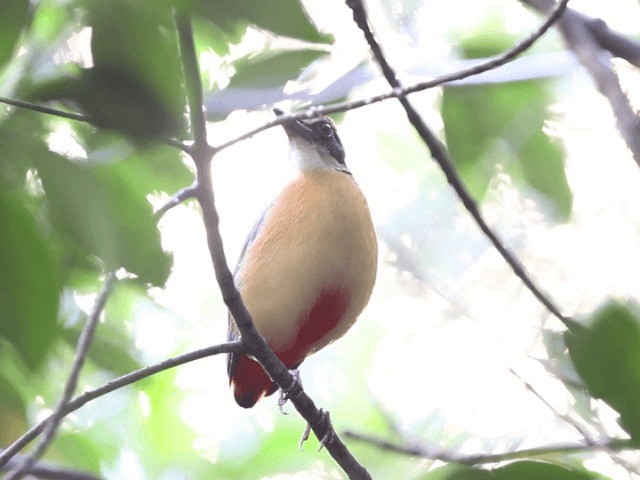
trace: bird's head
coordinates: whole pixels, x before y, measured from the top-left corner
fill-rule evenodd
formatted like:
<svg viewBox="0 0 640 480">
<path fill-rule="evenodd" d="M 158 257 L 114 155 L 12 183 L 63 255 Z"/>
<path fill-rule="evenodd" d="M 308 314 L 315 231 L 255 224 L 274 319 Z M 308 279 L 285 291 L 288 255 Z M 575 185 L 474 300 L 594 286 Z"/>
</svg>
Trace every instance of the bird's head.
<svg viewBox="0 0 640 480">
<path fill-rule="evenodd" d="M 300 171 L 308 171 L 318 169 L 329 169 L 350 173 L 345 163 L 345 152 L 332 120 L 327 117 L 305 120 L 289 120 L 282 125 L 289 138 L 290 144 L 290 156 Z M 282 115 L 284 111 L 274 108 L 275 115 Z"/>
</svg>

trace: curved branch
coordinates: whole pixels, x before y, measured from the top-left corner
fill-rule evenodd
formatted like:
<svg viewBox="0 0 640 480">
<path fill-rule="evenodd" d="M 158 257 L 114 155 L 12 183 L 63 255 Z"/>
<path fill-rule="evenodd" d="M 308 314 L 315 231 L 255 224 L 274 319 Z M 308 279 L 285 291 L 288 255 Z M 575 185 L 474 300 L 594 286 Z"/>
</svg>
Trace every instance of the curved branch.
<svg viewBox="0 0 640 480">
<path fill-rule="evenodd" d="M 345 437 L 364 442 L 385 450 L 405 455 L 419 457 L 431 460 L 438 460 L 449 463 L 455 463 L 467 465 L 478 465 L 539 456 L 558 454 L 569 454 L 600 450 L 634 450 L 638 447 L 632 440 L 626 439 L 606 438 L 591 442 L 584 441 L 551 445 L 495 454 L 481 454 L 465 455 L 437 445 L 406 444 L 393 442 L 389 440 L 372 435 L 350 431 L 344 431 Z"/>
<path fill-rule="evenodd" d="M 212 346 L 194 351 L 165 360 L 157 364 L 139 369 L 112 380 L 94 389 L 86 391 L 77 397 L 66 403 L 62 411 L 63 416 L 68 414 L 80 408 L 89 402 L 102 396 L 168 369 L 203 358 L 219 354 L 245 351 L 241 341 L 237 341 Z M 32 441 L 43 431 L 51 415 L 37 424 L 15 441 L 0 454 L 0 468 L 6 464 L 8 460 Z"/>
<path fill-rule="evenodd" d="M 101 480 L 101 478 L 91 473 L 77 470 L 73 470 L 48 463 L 39 461 L 31 467 L 28 473 L 40 479 L 53 480 Z M 21 455 L 17 455 L 5 465 L 5 468 L 0 468 L 0 470 L 6 470 L 14 467 L 24 461 L 25 456 Z"/>
<path fill-rule="evenodd" d="M 45 106 L 22 100 L 9 98 L 0 96 L 0 102 L 8 105 L 58 117 L 69 119 L 86 123 L 92 123 L 92 119 L 82 114 L 66 111 Z M 188 154 L 189 149 L 190 148 L 178 140 L 171 138 L 164 138 L 159 140 L 165 144 L 179 149 Z"/>
<path fill-rule="evenodd" d="M 76 389 L 77 381 L 92 342 L 97 325 L 107 300 L 116 282 L 115 273 L 109 273 L 100 292 L 97 297 L 91 312 L 78 340 L 75 357 L 61 397 L 52 414 L 47 422 L 41 439 L 32 452 L 18 465 L 8 473 L 5 480 L 19 480 L 30 471 L 36 462 L 44 453 L 53 439 L 64 416 L 64 409 Z"/>
<path fill-rule="evenodd" d="M 229 141 L 217 146 L 213 149 L 218 152 L 263 131 L 274 127 L 293 119 L 315 118 L 320 116 L 352 110 L 393 98 L 398 98 L 413 93 L 422 91 L 483 73 L 497 68 L 510 62 L 532 46 L 537 40 L 543 36 L 565 11 L 568 0 L 562 0 L 539 27 L 527 37 L 496 57 L 481 63 L 466 68 L 406 87 L 397 86 L 389 92 L 358 100 L 341 102 L 328 105 L 319 105 L 312 106 L 300 113 L 293 115 L 280 116 Z"/>
<path fill-rule="evenodd" d="M 521 263 L 503 244 L 482 216 L 478 206 L 464 185 L 444 145 L 429 128 L 403 93 L 402 87 L 395 72 L 386 59 L 369 25 L 362 0 L 347 0 L 347 5 L 352 9 L 354 20 L 363 33 L 390 86 L 400 92 L 398 98 L 406 113 L 408 119 L 429 149 L 434 159 L 438 164 L 452 187 L 478 226 L 515 273 L 538 300 L 565 325 L 569 328 L 575 328 L 578 323 L 563 315 L 551 299 L 532 280 Z M 569 0 L 562 0 L 556 7 L 551 18 L 558 19 Z"/>
<path fill-rule="evenodd" d="M 198 183 L 194 182 L 193 184 L 189 186 L 182 189 L 175 194 L 163 205 L 154 213 L 155 218 L 159 220 L 171 209 L 175 207 L 185 201 L 196 197 L 198 189 Z"/>
<path fill-rule="evenodd" d="M 602 26 L 602 22 L 593 21 L 589 23 L 587 19 L 576 12 L 570 11 L 559 21 L 559 27 L 567 45 L 575 54 L 594 82 L 598 90 L 608 101 L 615 117 L 618 129 L 623 139 L 632 153 L 636 162 L 640 167 L 640 119 L 632 107 L 627 96 L 622 89 L 618 78 L 611 64 L 611 54 L 601 46 L 593 32 L 599 32 L 600 39 L 608 42 L 610 48 L 620 53 L 635 54 L 633 60 L 638 61 L 640 57 L 639 46 L 631 47 L 630 42 L 624 43 L 624 49 L 620 41 L 615 43 L 611 42 L 611 37 Z M 554 0 L 520 0 L 541 12 L 545 12 L 556 5 Z"/>
</svg>

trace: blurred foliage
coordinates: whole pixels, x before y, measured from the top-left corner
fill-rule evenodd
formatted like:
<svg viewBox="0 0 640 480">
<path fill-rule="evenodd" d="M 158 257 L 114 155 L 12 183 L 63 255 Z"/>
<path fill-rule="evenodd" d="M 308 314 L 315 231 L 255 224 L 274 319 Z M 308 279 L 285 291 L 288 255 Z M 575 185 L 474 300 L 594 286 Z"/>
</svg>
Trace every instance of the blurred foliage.
<svg viewBox="0 0 640 480">
<path fill-rule="evenodd" d="M 545 131 L 545 123 L 549 115 L 549 107 L 554 100 L 553 83 L 545 79 L 538 79 L 504 84 L 465 86 L 452 86 L 444 89 L 442 111 L 448 148 L 459 171 L 476 200 L 482 199 L 491 181 L 502 168 L 520 189 L 532 189 L 550 207 L 549 211 L 561 220 L 566 220 L 571 213 L 572 197 L 564 169 L 564 152 L 560 143 L 549 136 Z M 461 54 L 464 58 L 484 58 L 501 53 L 513 43 L 513 36 L 500 32 L 500 27 L 496 25 L 489 36 L 483 28 L 478 34 L 467 38 L 460 46 Z"/>
<path fill-rule="evenodd" d="M 587 319 L 585 327 L 566 332 L 565 337 L 571 358 L 577 371 L 585 382 L 589 391 L 593 397 L 602 399 L 619 413 L 621 426 L 636 440 L 640 440 L 640 311 L 638 305 L 626 305 L 615 301 L 604 306 Z"/>
<path fill-rule="evenodd" d="M 298 0 L 252 2 L 235 0 L 0 0 L 0 95 L 20 98 L 85 115 L 88 123 L 5 106 L 0 106 L 0 441 L 0 448 L 9 444 L 57 401 L 87 314 L 107 272 L 117 271 L 121 279 L 107 302 L 80 384 L 94 386 L 149 363 L 139 344 L 138 321 L 173 315 L 156 302 L 154 292 L 166 284 L 174 257 L 164 250 L 151 203 L 192 183 L 195 178 L 180 152 L 166 141 L 188 138 L 184 80 L 173 13 L 176 9 L 193 17 L 197 51 L 215 56 L 219 64 L 230 68 L 225 89 L 261 105 L 254 96 L 257 90 L 273 90 L 284 96 L 284 87 L 314 63 L 331 57 L 334 38 L 315 27 Z M 181 406 L 186 394 L 178 387 L 175 372 L 165 372 L 91 403 L 63 424 L 46 460 L 108 476 L 119 469 L 131 453 L 147 478 L 254 478 L 316 468 L 320 461 L 333 468 L 327 453 L 297 453 L 301 422 L 282 417 L 276 429 L 251 444 L 242 437 L 242 449 L 204 454 L 193 446 L 198 435 L 182 418 Z M 516 186 L 550 207 L 552 221 L 565 221 L 572 212 L 572 194 L 565 175 L 563 147 L 544 130 L 555 94 L 553 81 L 531 80 L 514 83 L 445 88 L 441 106 L 447 143 L 467 186 L 480 201 L 500 171 L 509 175 Z M 640 387 L 640 328 L 634 308 L 614 303 L 595 314 L 585 328 L 566 335 L 566 346 L 557 335 L 545 338 L 549 352 L 563 360 L 566 371 L 579 374 L 590 394 L 605 401 L 620 413 L 622 426 L 636 439 L 640 434 L 640 413 L 636 397 Z M 420 274 L 447 258 L 447 252 L 429 252 L 425 235 L 429 221 L 418 215 L 434 197 L 446 194 L 444 185 L 422 163 L 425 151 L 417 139 L 391 135 L 381 136 L 379 147 L 395 171 L 415 177 L 420 191 L 381 234 L 391 252 L 397 248 L 396 269 Z M 356 456 L 380 478 L 478 479 L 603 478 L 587 472 L 546 463 L 523 461 L 490 470 L 450 465 L 430 472 L 412 459 L 362 445 L 353 445 Z M 371 401 L 365 404 L 355 390 L 340 398 L 340 406 L 356 424 L 398 439 L 399 434 Z M 459 50 L 464 59 L 492 55 L 513 41 L 495 25 L 495 35 L 469 34 Z M 375 346 L 366 342 L 349 362 L 364 372 L 375 356 Z M 265 41 L 249 53 L 232 53 L 249 31 L 262 34 Z M 445 427 L 435 411 L 426 432 L 442 437 Z M 359 392 L 367 390 L 365 374 L 348 384 Z M 576 394 L 587 417 L 590 397 Z M 401 240 L 421 230 L 410 249 Z M 454 212 L 441 220 L 453 231 Z M 574 362 L 575 372 L 568 365 L 567 354 Z M 180 338 L 170 347 L 179 352 Z"/>
<path fill-rule="evenodd" d="M 489 470 L 454 465 L 440 468 L 425 476 L 425 480 L 545 480 L 549 479 L 560 480 L 603 480 L 608 477 L 584 470 L 571 469 L 555 464 L 531 461 L 518 461 L 505 466 Z"/>
</svg>

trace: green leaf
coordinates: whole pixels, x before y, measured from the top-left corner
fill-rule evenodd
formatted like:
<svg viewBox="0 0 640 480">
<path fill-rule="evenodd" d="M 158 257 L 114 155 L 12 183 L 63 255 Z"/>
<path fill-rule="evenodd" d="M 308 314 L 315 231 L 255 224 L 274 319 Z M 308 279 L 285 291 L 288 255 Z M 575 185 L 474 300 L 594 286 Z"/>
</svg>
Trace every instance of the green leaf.
<svg viewBox="0 0 640 480">
<path fill-rule="evenodd" d="M 257 88 L 284 87 L 287 81 L 294 79 L 300 74 L 302 70 L 315 60 L 327 53 L 323 51 L 310 49 L 298 50 L 269 49 L 256 54 L 241 58 L 233 63 L 236 71 L 227 88 L 243 88 L 252 87 Z"/>
<path fill-rule="evenodd" d="M 165 192 L 171 194 L 191 184 L 194 180 L 194 175 L 184 162 L 179 151 L 175 148 L 164 145 L 157 145 L 144 151 L 136 150 L 132 156 L 119 159 L 111 165 L 111 170 L 124 180 L 139 193 L 150 194 L 158 192 Z M 90 160 L 93 155 L 89 154 Z"/>
<path fill-rule="evenodd" d="M 25 415 L 26 412 L 26 405 L 19 391 L 9 377 L 4 371 L 0 370 L 0 405 L 10 407 Z"/>
<path fill-rule="evenodd" d="M 52 255 L 47 241 L 38 229 L 34 219 L 28 210 L 24 208 L 18 195 L 4 192 L 0 184 L 0 255 L 0 335 L 12 343 L 25 361 L 32 367 L 39 365 L 43 360 L 57 333 L 56 326 L 60 291 L 61 287 L 58 275 L 58 267 Z"/>
<path fill-rule="evenodd" d="M 32 96 L 39 100 L 71 100 L 81 108 L 97 126 L 116 130 L 137 138 L 147 139 L 180 134 L 185 129 L 185 97 L 177 36 L 170 4 L 166 2 L 115 0 L 107 2 L 95 0 L 80 2 L 87 9 L 88 25 L 91 29 L 91 47 L 93 67 L 80 70 L 66 78 L 53 80 L 47 84 L 38 86 Z"/>
<path fill-rule="evenodd" d="M 88 252 L 100 258 L 110 270 L 122 267 L 135 274 L 143 281 L 158 285 L 163 285 L 170 271 L 171 257 L 162 250 L 159 233 L 150 206 L 143 193 L 133 188 L 110 166 L 79 165 L 56 155 L 37 162 L 38 172 L 44 187 L 52 219 L 60 235 L 68 237 Z"/>
<path fill-rule="evenodd" d="M 620 414 L 620 424 L 635 440 L 640 440 L 640 316 L 638 312 L 638 306 L 616 302 L 610 302 L 592 315 L 586 323 L 587 327 L 567 332 L 565 338 L 571 358 L 577 371 L 586 384 L 590 394 L 605 401 Z"/>
<path fill-rule="evenodd" d="M 499 468 L 488 470 L 452 464 L 433 471 L 425 476 L 425 480 L 550 480 L 604 480 L 608 477 L 581 469 L 570 469 L 556 464 L 533 461 L 518 461 Z"/>
<path fill-rule="evenodd" d="M 256 2 L 250 1 L 226 0 L 218 0 L 214 2 L 207 0 L 201 0 L 197 6 L 198 12 L 226 32 L 237 32 L 239 27 L 246 24 L 251 24 L 259 28 L 284 36 L 315 43 L 331 43 L 333 40 L 332 36 L 320 33 L 309 19 L 299 0 L 268 0 Z"/>
<path fill-rule="evenodd" d="M 37 88 L 32 97 L 40 101 L 62 100 L 75 102 L 89 118 L 91 123 L 99 127 L 118 131 L 130 136 L 148 139 L 177 134 L 180 124 L 177 114 L 169 109 L 167 105 L 155 91 L 126 69 L 115 66 L 97 67 L 81 70 L 77 76 L 54 80 Z"/>
<path fill-rule="evenodd" d="M 572 194 L 567 182 L 564 166 L 564 153 L 560 145 L 549 138 L 543 130 L 548 107 L 552 99 L 547 84 L 541 81 L 524 81 L 506 84 L 456 87 L 447 87 L 444 91 L 442 109 L 447 143 L 454 161 L 467 185 L 476 199 L 482 198 L 489 183 L 499 172 L 498 165 L 503 164 L 516 184 L 531 189 L 539 194 L 542 200 L 552 206 L 552 212 L 558 219 L 565 220 L 570 215 L 572 206 Z"/>
<path fill-rule="evenodd" d="M 28 19 L 29 5 L 29 0 L 0 0 L 0 68 L 10 59 L 20 34 Z"/>
<path fill-rule="evenodd" d="M 25 110 L 16 110 L 13 114 L 7 116 L 0 125 L 0 173 L 0 177 L 5 181 L 8 188 L 16 188 L 20 189 L 24 186 L 28 170 L 32 167 L 33 159 L 48 154 L 48 148 L 43 139 L 49 132 L 42 127 L 42 114 Z"/>
</svg>

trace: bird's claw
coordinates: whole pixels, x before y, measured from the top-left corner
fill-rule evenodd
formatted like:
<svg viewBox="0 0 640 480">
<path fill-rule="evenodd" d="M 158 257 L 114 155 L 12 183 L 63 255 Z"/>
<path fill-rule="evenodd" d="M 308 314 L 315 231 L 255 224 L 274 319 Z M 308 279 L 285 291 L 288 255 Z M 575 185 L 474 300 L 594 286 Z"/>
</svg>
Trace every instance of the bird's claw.
<svg viewBox="0 0 640 480">
<path fill-rule="evenodd" d="M 317 452 L 321 451 L 323 447 L 332 441 L 334 437 L 335 433 L 331 422 L 330 415 L 329 411 L 325 411 L 322 409 L 320 409 L 321 420 L 325 425 L 325 433 L 320 441 L 319 448 L 318 446 Z M 300 450 L 303 450 L 303 445 L 305 441 L 309 438 L 311 430 L 311 426 L 307 423 L 306 427 L 301 438 L 298 446 Z"/>
<path fill-rule="evenodd" d="M 299 391 L 302 389 L 302 385 L 299 370 L 295 369 L 289 371 L 293 378 L 293 383 L 286 389 L 280 389 L 280 396 L 278 400 L 278 407 L 281 414 L 285 415 L 289 414 L 283 408 L 287 401 Z"/>
</svg>

